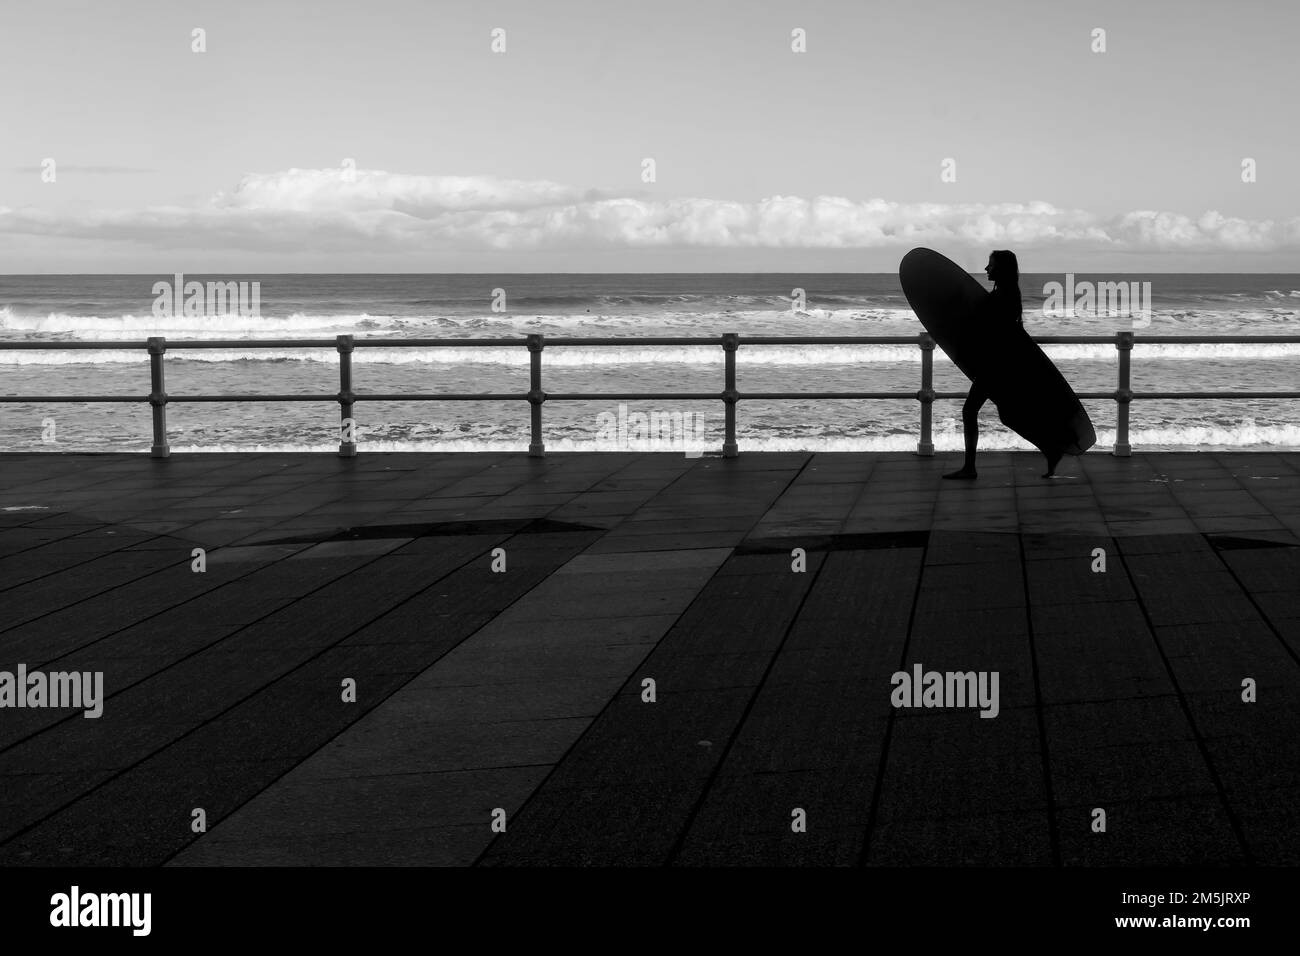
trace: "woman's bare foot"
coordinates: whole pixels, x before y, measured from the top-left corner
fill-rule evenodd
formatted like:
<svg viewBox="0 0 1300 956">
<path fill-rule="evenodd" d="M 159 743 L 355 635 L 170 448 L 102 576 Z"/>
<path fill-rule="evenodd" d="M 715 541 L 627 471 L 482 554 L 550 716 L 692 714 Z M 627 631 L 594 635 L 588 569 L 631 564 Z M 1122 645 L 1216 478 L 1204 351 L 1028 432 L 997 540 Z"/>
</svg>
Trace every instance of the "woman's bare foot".
<svg viewBox="0 0 1300 956">
<path fill-rule="evenodd" d="M 973 480 L 977 478 L 977 471 L 973 468 L 964 467 L 959 470 L 941 475 L 945 479 Z"/>
</svg>

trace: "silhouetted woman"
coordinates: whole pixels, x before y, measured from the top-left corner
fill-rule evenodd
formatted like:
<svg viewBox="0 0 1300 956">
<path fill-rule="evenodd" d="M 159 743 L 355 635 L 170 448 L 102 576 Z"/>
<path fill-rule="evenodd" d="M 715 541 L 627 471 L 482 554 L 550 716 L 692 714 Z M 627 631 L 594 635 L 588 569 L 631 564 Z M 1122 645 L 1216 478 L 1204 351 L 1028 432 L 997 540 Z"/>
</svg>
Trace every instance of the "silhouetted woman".
<svg viewBox="0 0 1300 956">
<path fill-rule="evenodd" d="M 978 439 L 978 414 L 989 398 L 998 398 L 989 391 L 990 385 L 1008 380 L 1016 372 L 1007 365 L 1013 336 L 1023 335 L 1023 306 L 1019 283 L 1018 261 L 1014 253 L 1005 249 L 991 252 L 986 268 L 986 275 L 994 284 L 980 311 L 981 334 L 985 345 L 979 366 L 962 409 L 965 455 L 963 466 L 958 470 L 942 476 L 948 479 L 973 479 L 977 477 L 975 462 Z M 1047 456 L 1047 471 L 1043 477 L 1052 477 L 1062 456 L 1062 451 L 1054 450 Z"/>
</svg>

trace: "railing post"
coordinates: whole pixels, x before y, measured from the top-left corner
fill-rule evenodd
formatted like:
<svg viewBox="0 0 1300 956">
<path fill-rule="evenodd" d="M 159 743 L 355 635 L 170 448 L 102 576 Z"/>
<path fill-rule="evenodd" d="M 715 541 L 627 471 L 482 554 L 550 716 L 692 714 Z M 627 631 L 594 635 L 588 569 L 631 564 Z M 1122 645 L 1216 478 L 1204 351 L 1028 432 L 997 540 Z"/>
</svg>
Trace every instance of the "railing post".
<svg viewBox="0 0 1300 956">
<path fill-rule="evenodd" d="M 917 455 L 922 456 L 933 456 L 934 452 L 932 433 L 933 403 L 935 399 L 935 392 L 933 386 L 933 360 L 935 341 L 929 333 L 923 332 L 919 336 L 918 343 L 922 351 L 921 378 L 921 387 L 917 394 L 920 405 L 920 439 L 917 446 Z"/>
<path fill-rule="evenodd" d="M 530 434 L 529 457 L 544 457 L 545 449 L 542 433 L 542 405 L 547 397 L 542 389 L 542 353 L 544 346 L 544 334 L 533 333 L 527 336 L 527 345 L 530 355 L 530 389 L 527 395 L 530 406 Z"/>
<path fill-rule="evenodd" d="M 165 390 L 164 367 L 164 356 L 166 349 L 165 337 L 148 337 L 148 349 L 150 357 L 151 389 L 149 400 L 152 410 L 153 441 L 150 454 L 152 458 L 169 458 L 170 452 L 167 440 L 166 413 L 167 396 Z"/>
<path fill-rule="evenodd" d="M 1129 414 L 1133 393 L 1131 389 L 1131 357 L 1135 333 L 1127 329 L 1116 332 L 1116 347 L 1118 351 L 1118 382 L 1115 398 L 1117 405 L 1117 427 L 1113 455 L 1120 457 L 1131 457 L 1131 446 L 1129 442 Z"/>
<path fill-rule="evenodd" d="M 356 425 L 353 415 L 355 395 L 352 386 L 352 354 L 355 348 L 353 335 L 336 335 L 336 345 L 339 355 L 339 370 L 340 381 L 338 397 L 340 408 L 340 441 L 338 449 L 338 457 L 355 457 L 357 453 L 356 438 Z"/>
<path fill-rule="evenodd" d="M 736 437 L 736 403 L 738 399 L 738 392 L 736 388 L 736 354 L 739 343 L 739 333 L 724 333 L 721 338 L 724 351 L 725 366 L 724 389 L 722 395 L 724 406 L 724 440 L 722 454 L 724 458 L 734 458 L 738 456 Z"/>
</svg>

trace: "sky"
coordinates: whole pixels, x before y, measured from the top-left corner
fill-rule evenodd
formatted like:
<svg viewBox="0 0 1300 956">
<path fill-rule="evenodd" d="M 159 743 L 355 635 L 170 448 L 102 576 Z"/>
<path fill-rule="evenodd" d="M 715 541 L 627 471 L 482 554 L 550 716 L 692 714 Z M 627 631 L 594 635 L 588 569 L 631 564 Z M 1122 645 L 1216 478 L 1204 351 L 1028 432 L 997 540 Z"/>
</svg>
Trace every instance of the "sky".
<svg viewBox="0 0 1300 956">
<path fill-rule="evenodd" d="M 590 0 L 213 0 L 47 0 L 0 4 L 0 273 L 892 271 L 908 248 L 926 244 L 977 270 L 993 247 L 1017 250 L 1023 271 L 1300 272 L 1300 125 L 1295 122 L 1300 5 L 1291 0 L 1098 0 L 1065 4 L 960 0 Z M 792 50 L 794 30 L 804 31 L 805 52 Z M 494 30 L 504 30 L 504 51 L 493 52 Z M 1254 162 L 1254 182 L 1243 182 L 1243 161 Z"/>
</svg>

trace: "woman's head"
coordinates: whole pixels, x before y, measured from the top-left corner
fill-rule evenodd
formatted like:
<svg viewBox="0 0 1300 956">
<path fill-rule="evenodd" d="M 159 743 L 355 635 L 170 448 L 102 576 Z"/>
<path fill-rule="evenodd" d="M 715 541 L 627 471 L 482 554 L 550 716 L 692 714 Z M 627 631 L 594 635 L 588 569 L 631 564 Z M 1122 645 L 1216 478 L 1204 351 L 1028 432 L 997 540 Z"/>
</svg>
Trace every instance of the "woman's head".
<svg viewBox="0 0 1300 956">
<path fill-rule="evenodd" d="M 1019 322 L 1023 322 L 1023 301 L 1019 286 L 1019 275 L 1018 262 L 1014 253 L 1008 250 L 994 250 L 990 255 L 986 270 L 989 280 L 994 283 L 996 297 L 1005 302 L 1006 312 Z"/>
<path fill-rule="evenodd" d="M 996 250 L 991 252 L 986 269 L 987 276 L 995 285 L 1014 287 L 1018 286 L 1019 276 L 1018 262 L 1014 253 L 1008 250 Z"/>
</svg>

